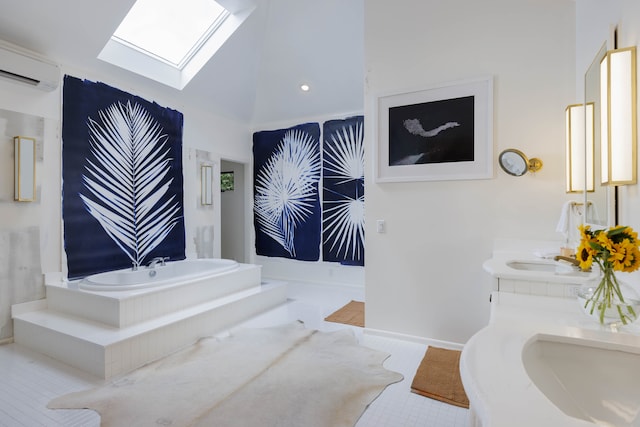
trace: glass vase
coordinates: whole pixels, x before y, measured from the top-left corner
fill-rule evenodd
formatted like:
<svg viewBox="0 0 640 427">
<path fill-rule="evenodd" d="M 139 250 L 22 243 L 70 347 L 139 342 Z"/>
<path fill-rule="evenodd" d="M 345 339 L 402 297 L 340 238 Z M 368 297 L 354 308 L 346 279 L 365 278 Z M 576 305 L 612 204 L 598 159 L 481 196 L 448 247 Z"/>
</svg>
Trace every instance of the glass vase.
<svg viewBox="0 0 640 427">
<path fill-rule="evenodd" d="M 584 312 L 589 316 L 603 325 L 616 326 L 621 326 L 630 324 L 636 321 L 640 313 L 640 298 L 633 288 L 623 283 L 619 283 L 614 273 L 613 268 L 602 268 L 603 276 L 597 286 L 584 287 L 579 290 L 577 296 L 578 301 Z"/>
</svg>

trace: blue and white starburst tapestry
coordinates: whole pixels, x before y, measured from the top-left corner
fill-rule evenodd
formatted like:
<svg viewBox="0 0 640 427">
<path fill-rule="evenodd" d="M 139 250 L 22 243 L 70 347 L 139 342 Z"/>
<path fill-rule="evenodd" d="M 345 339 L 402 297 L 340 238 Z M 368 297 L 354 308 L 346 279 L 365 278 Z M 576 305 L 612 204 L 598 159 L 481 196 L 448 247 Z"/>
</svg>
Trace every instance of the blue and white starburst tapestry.
<svg viewBox="0 0 640 427">
<path fill-rule="evenodd" d="M 319 257 L 321 217 L 318 186 L 321 172 L 320 149 L 320 128 L 318 123 L 306 123 L 287 129 L 256 132 L 253 136 L 254 174 L 254 217 L 256 254 L 261 255 L 309 261 L 317 261 Z"/>
<path fill-rule="evenodd" d="M 337 262 L 352 265 L 364 265 L 364 224 L 365 216 L 364 193 L 364 116 L 356 116 L 347 119 L 327 121 L 323 126 L 323 239 L 322 248 L 324 261 Z"/>
<path fill-rule="evenodd" d="M 176 260 L 185 258 L 185 238 L 183 214 L 182 139 L 183 116 L 180 112 L 163 107 L 104 84 L 65 76 L 63 91 L 63 123 L 62 128 L 63 150 L 63 203 L 64 239 L 69 278 L 76 278 L 99 272 L 141 265 L 159 256 Z"/>
</svg>

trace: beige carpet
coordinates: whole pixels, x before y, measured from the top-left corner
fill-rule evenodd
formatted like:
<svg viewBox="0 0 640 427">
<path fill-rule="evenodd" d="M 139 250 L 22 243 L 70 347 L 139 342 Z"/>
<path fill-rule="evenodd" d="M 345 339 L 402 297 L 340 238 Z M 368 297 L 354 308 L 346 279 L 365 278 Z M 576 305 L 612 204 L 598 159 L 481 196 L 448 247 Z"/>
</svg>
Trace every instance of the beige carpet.
<svg viewBox="0 0 640 427">
<path fill-rule="evenodd" d="M 279 327 L 262 329 L 243 329 L 227 338 L 219 340 L 212 338 L 203 339 L 194 345 L 95 389 L 73 393 L 54 399 L 49 403 L 48 408 L 90 408 L 101 414 L 101 426 L 214 426 L 235 427 L 257 426 L 300 427 L 353 426 L 366 408 L 388 385 L 403 380 L 402 375 L 385 369 L 382 365 L 388 354 L 358 345 L 352 331 L 346 329 L 329 333 L 306 329 L 300 322 Z"/>
<path fill-rule="evenodd" d="M 460 351 L 446 349 L 435 347 L 428 347 L 427 351 L 421 363 L 418 368 L 411 386 L 411 391 L 418 394 L 434 399 L 465 408 L 469 408 L 469 402 L 462 383 L 459 371 Z"/>
<path fill-rule="evenodd" d="M 364 327 L 365 322 L 364 313 L 364 302 L 354 301 L 352 301 L 328 316 L 324 320 L 326 321 L 351 325 L 360 327 Z"/>
</svg>

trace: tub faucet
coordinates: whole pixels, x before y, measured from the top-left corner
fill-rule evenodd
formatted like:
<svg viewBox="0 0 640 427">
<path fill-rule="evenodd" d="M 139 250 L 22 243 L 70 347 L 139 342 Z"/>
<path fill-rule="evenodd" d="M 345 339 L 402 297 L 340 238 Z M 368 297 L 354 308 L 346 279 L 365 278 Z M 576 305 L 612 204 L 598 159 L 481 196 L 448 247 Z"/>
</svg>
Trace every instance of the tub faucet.
<svg viewBox="0 0 640 427">
<path fill-rule="evenodd" d="M 169 259 L 169 257 L 157 257 L 152 259 L 147 268 L 151 268 L 151 269 L 155 268 L 157 264 L 160 264 L 161 266 L 165 266 L 165 261 Z"/>
</svg>

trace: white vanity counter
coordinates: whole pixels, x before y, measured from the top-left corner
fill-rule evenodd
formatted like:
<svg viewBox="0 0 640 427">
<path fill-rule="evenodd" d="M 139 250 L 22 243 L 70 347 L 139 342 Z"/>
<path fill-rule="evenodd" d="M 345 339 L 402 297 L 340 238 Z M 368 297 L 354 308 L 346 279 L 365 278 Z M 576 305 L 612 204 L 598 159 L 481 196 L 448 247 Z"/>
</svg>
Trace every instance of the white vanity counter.
<svg viewBox="0 0 640 427">
<path fill-rule="evenodd" d="M 483 263 L 483 269 L 496 278 L 519 280 L 534 280 L 558 283 L 567 283 L 582 284 L 598 277 L 598 271 L 584 272 L 575 267 L 561 261 L 555 261 L 551 259 L 543 259 L 527 253 L 519 253 L 507 252 L 501 257 L 497 255 Z M 535 267 L 529 268 L 525 266 L 518 268 L 518 265 L 524 265 L 526 264 L 533 266 L 537 265 L 541 266 L 549 266 L 550 268 L 545 268 L 535 269 Z"/>
<path fill-rule="evenodd" d="M 573 298 L 577 289 L 581 286 L 596 280 L 599 274 L 597 270 L 590 272 L 584 272 L 568 263 L 561 261 L 554 261 L 553 256 L 559 254 L 560 243 L 537 241 L 522 241 L 503 239 L 497 239 L 495 243 L 492 258 L 483 263 L 483 269 L 494 278 L 493 290 L 503 292 Z M 557 247 L 557 251 L 552 250 Z"/>
<path fill-rule="evenodd" d="M 626 351 L 632 359 L 636 356 L 640 357 L 640 327 L 637 323 L 618 333 L 611 332 L 586 316 L 575 299 L 500 292 L 493 292 L 492 297 L 492 307 L 490 324 L 473 336 L 465 346 L 461 357 L 460 368 L 463 383 L 471 404 L 472 425 L 486 427 L 550 427 L 595 426 L 592 422 L 567 415 L 554 404 L 536 385 L 527 372 L 522 354 L 530 343 L 543 338 L 585 346 L 592 346 Z M 632 403 L 624 402 L 620 410 L 627 410 L 630 423 L 620 425 L 640 426 L 640 401 L 632 391 Z M 593 390 L 590 384 L 590 372 L 584 372 L 584 390 Z M 604 390 L 618 390 L 619 383 L 598 384 Z M 640 368 L 628 369 L 633 379 L 640 376 Z M 608 404 L 614 406 L 618 403 L 614 398 Z M 603 360 L 603 364 L 607 367 L 607 360 Z"/>
</svg>

